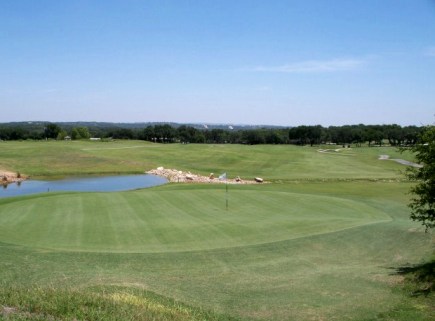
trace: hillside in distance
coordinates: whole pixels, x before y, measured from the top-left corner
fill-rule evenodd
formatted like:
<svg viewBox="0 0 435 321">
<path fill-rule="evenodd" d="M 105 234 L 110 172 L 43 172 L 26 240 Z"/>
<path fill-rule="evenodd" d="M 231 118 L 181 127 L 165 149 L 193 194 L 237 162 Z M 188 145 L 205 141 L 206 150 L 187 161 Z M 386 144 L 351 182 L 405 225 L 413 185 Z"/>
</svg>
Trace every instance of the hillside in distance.
<svg viewBox="0 0 435 321">
<path fill-rule="evenodd" d="M 179 127 L 183 125 L 192 127 L 198 129 L 232 129 L 237 130 L 265 128 L 286 128 L 285 126 L 265 125 L 236 124 L 226 123 L 221 124 L 207 123 L 186 123 L 164 122 L 107 122 L 87 121 L 65 122 L 34 121 L 23 121 L 21 122 L 8 122 L 0 123 L 0 127 L 13 127 L 30 128 L 34 129 L 43 128 L 50 123 L 54 123 L 66 129 L 77 127 L 84 127 L 100 129 L 116 128 L 135 129 L 140 129 L 148 126 L 161 125 L 167 124 L 175 128 Z"/>
</svg>

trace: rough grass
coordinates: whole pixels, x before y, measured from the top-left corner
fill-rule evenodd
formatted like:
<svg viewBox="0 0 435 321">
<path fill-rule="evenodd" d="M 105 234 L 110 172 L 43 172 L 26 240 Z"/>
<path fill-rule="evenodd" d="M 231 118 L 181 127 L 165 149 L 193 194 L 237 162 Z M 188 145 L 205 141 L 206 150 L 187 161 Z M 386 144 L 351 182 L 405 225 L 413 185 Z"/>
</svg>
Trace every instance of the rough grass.
<svg viewBox="0 0 435 321">
<path fill-rule="evenodd" d="M 168 185 L 152 189 L 119 193 L 68 193 L 0 200 L 0 308 L 12 308 L 13 314 L 0 317 L 30 320 L 44 317 L 63 320 L 91 320 L 130 319 L 171 320 L 185 317 L 178 311 L 188 311 L 186 320 L 226 320 L 228 315 L 245 320 L 392 320 L 397 321 L 434 320 L 434 293 L 416 297 L 402 288 L 406 277 L 397 273 L 399 268 L 419 264 L 433 252 L 433 237 L 408 219 L 407 198 L 408 183 L 398 182 L 400 164 L 377 160 L 378 154 L 395 154 L 393 149 L 362 148 L 345 151 L 348 155 L 331 153 L 324 155 L 311 148 L 286 146 L 246 146 L 156 145 L 139 142 L 90 143 L 44 142 L 7 142 L 0 158 L 0 166 L 32 175 L 60 175 L 93 172 L 141 171 L 158 166 L 192 170 L 196 168 L 201 173 L 226 171 L 235 175 L 260 176 L 273 179 L 275 183 L 256 186 L 230 187 L 230 211 L 224 211 L 224 185 Z M 144 301 L 163 306 L 162 311 L 148 310 Z M 143 235 L 144 243 L 137 244 Z"/>
<path fill-rule="evenodd" d="M 8 302 L 9 306 L 0 306 L 0 320 L 90 320 L 105 320 L 109 321 L 130 320 L 180 321 L 209 320 L 236 320 L 235 318 L 195 308 L 155 294 L 142 289 L 110 286 L 89 288 L 84 291 L 76 289 L 49 287 L 20 287 L 7 285 L 0 288 L 0 302 Z"/>
</svg>

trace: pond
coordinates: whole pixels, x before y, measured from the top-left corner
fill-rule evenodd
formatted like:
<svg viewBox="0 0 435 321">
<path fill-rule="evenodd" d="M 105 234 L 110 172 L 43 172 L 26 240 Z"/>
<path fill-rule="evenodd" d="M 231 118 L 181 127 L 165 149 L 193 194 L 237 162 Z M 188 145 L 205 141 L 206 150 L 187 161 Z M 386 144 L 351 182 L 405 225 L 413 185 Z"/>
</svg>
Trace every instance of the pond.
<svg viewBox="0 0 435 321">
<path fill-rule="evenodd" d="M 27 180 L 20 183 L 13 183 L 6 185 L 0 186 L 0 198 L 50 192 L 67 191 L 96 192 L 105 192 L 124 191 L 150 187 L 161 185 L 167 183 L 167 179 L 155 175 L 145 174 L 143 175 L 102 176 L 84 177 L 78 177 L 59 180 L 48 181 L 36 180 Z"/>
</svg>

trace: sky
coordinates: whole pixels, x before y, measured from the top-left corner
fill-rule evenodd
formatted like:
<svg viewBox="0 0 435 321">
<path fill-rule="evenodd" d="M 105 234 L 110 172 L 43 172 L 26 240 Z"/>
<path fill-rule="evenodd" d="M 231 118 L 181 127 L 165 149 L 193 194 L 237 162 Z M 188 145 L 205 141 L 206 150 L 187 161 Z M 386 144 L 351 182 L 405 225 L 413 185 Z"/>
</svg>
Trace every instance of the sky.
<svg viewBox="0 0 435 321">
<path fill-rule="evenodd" d="M 313 125 L 377 124 L 422 125 L 434 124 L 435 117 L 435 0 L 218 0 L 69 0 L 0 0 L 0 122 L 45 120 L 55 122 L 72 121 L 214 123 L 280 125 L 284 126 Z"/>
</svg>

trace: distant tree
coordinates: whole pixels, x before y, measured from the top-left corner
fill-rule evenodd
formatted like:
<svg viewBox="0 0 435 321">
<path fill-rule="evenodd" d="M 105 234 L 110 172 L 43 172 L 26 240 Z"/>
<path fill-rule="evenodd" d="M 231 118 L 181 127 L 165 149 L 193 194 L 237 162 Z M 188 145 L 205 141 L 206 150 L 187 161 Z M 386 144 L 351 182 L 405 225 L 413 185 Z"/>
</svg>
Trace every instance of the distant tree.
<svg viewBox="0 0 435 321">
<path fill-rule="evenodd" d="M 313 146 L 315 144 L 319 144 L 321 140 L 322 134 L 322 126 L 318 125 L 314 126 L 308 126 L 307 129 L 307 138 L 310 144 L 310 146 Z"/>
<path fill-rule="evenodd" d="M 232 130 L 227 132 L 226 132 L 228 136 L 227 135 L 228 140 L 225 140 L 228 142 L 232 144 L 238 144 L 242 143 L 242 135 L 241 131 L 237 130 Z"/>
<path fill-rule="evenodd" d="M 284 140 L 284 139 L 281 135 L 281 133 L 276 130 L 272 129 L 268 130 L 267 130 L 264 135 L 266 145 L 267 144 L 283 144 Z"/>
<path fill-rule="evenodd" d="M 410 146 L 408 145 L 412 145 L 416 144 L 419 135 L 422 131 L 422 129 L 421 127 L 411 126 L 405 126 L 407 127 L 403 127 L 404 140 L 404 144 Z"/>
<path fill-rule="evenodd" d="M 300 145 L 304 145 L 307 143 L 308 139 L 308 127 L 304 125 L 301 126 L 295 127 L 294 127 L 289 130 L 289 140 L 293 143 Z"/>
<path fill-rule="evenodd" d="M 356 144 L 357 147 L 360 147 L 364 139 L 364 135 L 363 130 L 361 127 L 362 126 L 354 126 L 351 130 L 352 143 Z"/>
<path fill-rule="evenodd" d="M 193 142 L 196 143 L 204 143 L 206 142 L 206 138 L 203 131 L 199 130 L 196 130 L 195 134 L 193 138 Z"/>
<path fill-rule="evenodd" d="M 157 142 L 165 143 L 168 142 L 173 142 L 176 136 L 176 132 L 175 128 L 168 124 L 163 124 L 165 125 L 155 125 L 154 128 L 154 132 L 156 136 Z"/>
<path fill-rule="evenodd" d="M 20 127 L 14 127 L 7 130 L 6 138 L 3 139 L 8 140 L 19 140 L 27 138 L 26 136 L 26 132 Z"/>
<path fill-rule="evenodd" d="M 199 130 L 194 128 L 194 127 L 183 125 L 179 127 L 178 127 L 176 131 L 176 135 L 181 142 L 186 143 L 196 143 L 201 141 L 201 140 L 198 135 L 199 135 Z"/>
<path fill-rule="evenodd" d="M 44 137 L 50 139 L 56 139 L 61 131 L 61 128 L 56 124 L 50 123 L 45 126 L 44 133 Z"/>
<path fill-rule="evenodd" d="M 59 140 L 64 140 L 67 135 L 68 135 L 66 131 L 65 130 L 61 130 L 58 135 L 56 139 Z"/>
<path fill-rule="evenodd" d="M 352 134 L 352 128 L 349 126 L 345 126 L 347 125 L 339 127 L 338 126 L 337 133 L 337 141 L 334 143 L 341 144 L 349 144 L 351 143 L 353 139 Z"/>
<path fill-rule="evenodd" d="M 86 127 L 74 127 L 72 130 L 71 138 L 74 140 L 84 139 L 88 139 L 90 138 L 90 134 L 88 128 Z"/>
<path fill-rule="evenodd" d="M 376 143 L 374 144 L 382 145 L 383 136 L 383 132 L 376 127 L 374 126 L 368 127 L 365 133 L 365 138 L 368 143 L 369 147 L 370 147 L 372 142 Z"/>
<path fill-rule="evenodd" d="M 227 132 L 222 129 L 213 129 L 209 131 L 205 131 L 204 136 L 205 134 L 206 141 L 209 143 L 213 143 L 217 144 L 224 143 L 228 140 L 228 136 L 229 136 L 228 132 Z"/>
<path fill-rule="evenodd" d="M 156 136 L 154 130 L 154 126 L 148 126 L 142 130 L 139 134 L 139 139 L 145 140 L 148 141 L 154 141 L 154 139 Z"/>
<path fill-rule="evenodd" d="M 135 134 L 133 130 L 128 128 L 119 128 L 110 132 L 110 137 L 114 138 L 115 139 L 133 139 L 135 138 Z"/>
<path fill-rule="evenodd" d="M 246 130 L 242 132 L 242 138 L 243 142 L 250 145 L 263 144 L 265 143 L 264 132 L 258 129 L 252 130 Z"/>
<path fill-rule="evenodd" d="M 392 124 L 394 125 L 389 125 L 385 126 L 385 133 L 390 145 L 393 146 L 399 146 L 403 143 L 404 137 L 403 131 L 402 127 L 396 124 Z"/>
<path fill-rule="evenodd" d="M 408 168 L 405 175 L 411 180 L 416 182 L 415 186 L 411 187 L 410 191 L 413 196 L 408 206 L 411 208 L 411 220 L 419 221 L 426 227 L 426 231 L 431 228 L 435 227 L 435 126 L 427 126 L 424 130 L 418 137 L 417 143 L 408 149 L 415 153 L 415 157 L 418 162 L 423 165 L 421 168 Z"/>
<path fill-rule="evenodd" d="M 302 145 L 309 144 L 312 146 L 315 144 L 319 144 L 322 140 L 326 133 L 324 128 L 320 125 L 312 126 L 308 126 L 302 125 L 300 126 L 291 128 L 288 133 L 288 137 L 290 142 L 295 144 Z M 283 139 L 282 142 L 286 142 Z"/>
</svg>

